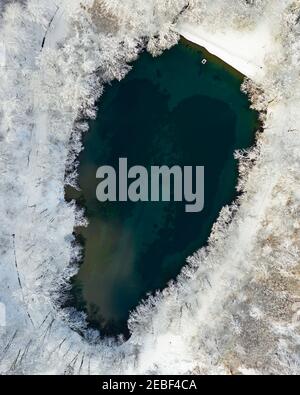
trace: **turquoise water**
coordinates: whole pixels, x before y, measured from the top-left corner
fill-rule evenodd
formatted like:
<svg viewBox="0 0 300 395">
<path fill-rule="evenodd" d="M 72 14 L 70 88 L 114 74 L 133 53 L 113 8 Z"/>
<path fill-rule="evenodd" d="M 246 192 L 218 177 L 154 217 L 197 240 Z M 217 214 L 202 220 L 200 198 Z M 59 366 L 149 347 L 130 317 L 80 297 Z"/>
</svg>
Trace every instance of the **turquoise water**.
<svg viewBox="0 0 300 395">
<path fill-rule="evenodd" d="M 209 56 L 208 61 L 205 65 L 200 62 L 207 54 L 181 43 L 156 59 L 145 53 L 134 63 L 133 69 L 124 80 L 107 86 L 99 105 L 99 113 L 95 121 L 90 122 L 90 130 L 84 137 L 84 151 L 80 154 L 79 178 L 80 192 L 68 189 L 66 195 L 67 199 L 76 198 L 78 204 L 85 207 L 89 223 L 89 227 L 76 229 L 76 233 L 84 248 L 84 257 L 78 275 L 72 279 L 73 288 L 70 303 L 79 309 L 87 312 L 90 324 L 99 329 L 102 335 L 115 335 L 122 333 L 128 336 L 127 321 L 130 312 L 148 293 L 165 287 L 169 280 L 176 277 L 185 263 L 186 258 L 206 243 L 213 224 L 223 206 L 231 202 L 236 196 L 237 164 L 233 157 L 234 149 L 252 146 L 258 125 L 258 114 L 250 110 L 247 97 L 239 91 L 243 77 L 216 58 Z M 128 157 L 128 166 L 142 165 L 148 168 L 152 165 L 205 166 L 205 209 L 198 213 L 185 213 L 185 202 L 112 202 L 100 203 L 96 198 L 96 188 L 99 182 L 96 178 L 96 171 L 99 166 L 112 164 L 117 170 L 119 157 Z"/>
</svg>

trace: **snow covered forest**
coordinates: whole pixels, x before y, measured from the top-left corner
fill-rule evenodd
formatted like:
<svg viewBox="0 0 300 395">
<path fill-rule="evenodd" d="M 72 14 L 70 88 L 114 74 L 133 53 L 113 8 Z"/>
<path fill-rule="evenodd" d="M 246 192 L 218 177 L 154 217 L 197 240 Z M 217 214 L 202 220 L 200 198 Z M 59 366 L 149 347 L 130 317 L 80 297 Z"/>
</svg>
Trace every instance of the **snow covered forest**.
<svg viewBox="0 0 300 395">
<path fill-rule="evenodd" d="M 0 323 L 0 374 L 103 374 L 110 373 L 193 374 L 300 374 L 300 107 L 300 0 L 81 0 L 0 0 L 0 175 L 0 301 L 5 310 Z M 97 109 L 95 104 L 109 81 L 124 78 L 143 49 L 157 57 L 178 42 L 181 34 L 191 35 L 201 42 L 212 44 L 237 67 L 253 61 L 242 89 L 250 95 L 254 107 L 260 111 L 265 131 L 257 135 L 257 144 L 253 149 L 236 153 L 240 166 L 239 189 L 244 192 L 236 203 L 223 209 L 209 239 L 209 245 L 190 257 L 180 276 L 162 292 L 145 300 L 131 315 L 129 325 L 132 334 L 129 340 L 101 339 L 98 332 L 88 328 L 83 312 L 60 308 L 70 286 L 68 281 L 77 271 L 81 252 L 72 235 L 74 226 L 85 222 L 84 214 L 64 200 L 64 184 L 76 185 L 76 158 L 81 149 L 81 135 L 88 130 L 85 120 L 95 117 Z"/>
</svg>

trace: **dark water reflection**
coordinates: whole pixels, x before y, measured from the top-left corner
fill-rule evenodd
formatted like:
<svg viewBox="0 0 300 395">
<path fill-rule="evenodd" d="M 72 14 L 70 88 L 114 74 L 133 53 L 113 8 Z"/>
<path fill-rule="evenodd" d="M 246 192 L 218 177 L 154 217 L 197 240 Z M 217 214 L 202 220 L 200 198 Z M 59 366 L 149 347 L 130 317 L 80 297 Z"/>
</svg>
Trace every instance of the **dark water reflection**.
<svg viewBox="0 0 300 395">
<path fill-rule="evenodd" d="M 83 263 L 77 276 L 73 279 L 72 304 L 88 313 L 90 323 L 99 329 L 103 335 L 128 334 L 126 323 L 129 313 L 147 293 L 162 288 L 179 273 L 187 257 L 206 243 L 208 236 L 221 208 L 236 197 L 235 187 L 237 180 L 237 164 L 233 157 L 234 150 L 252 145 L 257 124 L 257 114 L 250 110 L 247 98 L 240 92 L 241 76 L 233 72 L 213 56 L 205 65 L 201 64 L 202 52 L 192 50 L 181 43 L 160 57 L 155 59 L 144 53 L 135 64 L 132 72 L 122 81 L 109 86 L 101 100 L 99 114 L 96 120 L 90 123 L 90 131 L 85 135 L 84 142 L 85 149 L 80 156 L 79 181 L 82 191 L 67 190 L 67 199 L 76 198 L 78 202 L 86 207 L 86 214 L 90 223 L 88 227 L 75 230 L 84 241 L 85 253 Z M 186 213 L 184 209 L 185 203 L 171 202 L 101 203 L 96 200 L 96 188 L 99 182 L 96 178 L 96 169 L 102 165 L 113 165 L 117 170 L 119 157 L 128 157 L 128 166 L 142 165 L 148 168 L 152 165 L 205 166 L 205 207 L 201 213 Z"/>
</svg>

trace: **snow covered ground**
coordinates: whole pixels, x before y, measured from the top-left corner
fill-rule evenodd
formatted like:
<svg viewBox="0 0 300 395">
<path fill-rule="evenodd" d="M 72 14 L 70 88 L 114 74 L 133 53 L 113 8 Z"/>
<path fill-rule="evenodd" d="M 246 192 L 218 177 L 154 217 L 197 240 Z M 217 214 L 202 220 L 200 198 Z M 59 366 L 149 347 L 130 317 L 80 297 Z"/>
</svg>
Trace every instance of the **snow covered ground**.
<svg viewBox="0 0 300 395">
<path fill-rule="evenodd" d="M 264 76 L 268 69 L 267 62 L 273 58 L 275 53 L 281 50 L 278 35 L 280 30 L 281 16 L 286 6 L 286 2 L 277 3 L 275 14 L 273 11 L 274 2 L 266 2 L 262 15 L 257 14 L 255 24 L 243 25 L 237 34 L 236 27 L 226 23 L 219 26 L 214 23 L 206 22 L 205 17 L 198 22 L 191 22 L 184 19 L 177 24 L 176 29 L 179 33 L 187 39 L 201 46 L 214 55 L 220 58 L 246 76 L 258 83 L 263 82 Z"/>
<path fill-rule="evenodd" d="M 29 0 L 5 5 L 0 21 L 0 65 L 1 69 L 0 102 L 0 213 L 1 217 L 0 248 L 0 301 L 6 310 L 6 326 L 0 326 L 0 373 L 96 374 L 103 373 L 198 373 L 203 374 L 300 373 L 300 335 L 299 330 L 300 290 L 299 275 L 300 221 L 299 160 L 300 94 L 299 70 L 300 64 L 300 2 L 292 0 L 255 0 L 251 2 L 231 0 L 196 0 L 188 3 L 184 0 L 128 0 L 122 3 L 111 0 Z M 250 77 L 243 85 L 253 100 L 253 106 L 262 112 L 265 130 L 258 138 L 257 146 L 248 152 L 237 153 L 240 163 L 240 189 L 246 193 L 230 207 L 225 207 L 213 229 L 208 246 L 191 257 L 178 280 L 155 297 L 150 297 L 132 313 L 129 323 L 133 335 L 127 342 L 99 338 L 99 332 L 87 329 L 83 314 L 71 309 L 61 310 L 61 301 L 67 293 L 68 280 L 77 270 L 76 261 L 81 253 L 74 244 L 72 233 L 75 224 L 85 221 L 74 205 L 64 202 L 65 171 L 69 183 L 77 179 L 72 166 L 81 147 L 80 136 L 88 127 L 79 119 L 96 115 L 95 103 L 107 81 L 123 78 L 130 69 L 127 63 L 134 60 L 144 46 L 155 55 L 175 44 L 179 37 L 178 32 L 201 45 Z"/>
<path fill-rule="evenodd" d="M 267 25 L 263 23 L 255 27 L 255 30 L 243 34 L 237 35 L 235 30 L 216 31 L 210 31 L 201 25 L 198 25 L 185 22 L 176 27 L 178 32 L 187 39 L 203 47 L 212 54 L 218 57 L 248 77 L 262 80 L 266 69 L 264 66 L 266 53 L 270 48 L 274 49 L 275 39 Z"/>
</svg>

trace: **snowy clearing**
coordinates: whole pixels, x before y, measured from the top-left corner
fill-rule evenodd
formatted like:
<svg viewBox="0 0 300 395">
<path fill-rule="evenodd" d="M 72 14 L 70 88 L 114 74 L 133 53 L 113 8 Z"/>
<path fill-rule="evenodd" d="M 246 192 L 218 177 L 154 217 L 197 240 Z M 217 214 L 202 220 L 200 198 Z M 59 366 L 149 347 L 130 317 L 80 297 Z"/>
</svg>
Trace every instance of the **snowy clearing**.
<svg viewBox="0 0 300 395">
<path fill-rule="evenodd" d="M 236 69 L 249 78 L 262 80 L 267 68 L 264 67 L 265 57 L 269 48 L 274 48 L 274 45 L 271 33 L 266 25 L 262 24 L 256 27 L 255 31 L 247 32 L 238 36 L 234 30 L 227 30 L 224 32 L 211 32 L 206 30 L 203 26 L 199 26 L 187 23 L 182 23 L 177 27 L 177 31 L 187 39 L 203 47 L 212 54 L 218 57 Z"/>
</svg>

